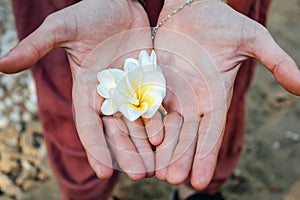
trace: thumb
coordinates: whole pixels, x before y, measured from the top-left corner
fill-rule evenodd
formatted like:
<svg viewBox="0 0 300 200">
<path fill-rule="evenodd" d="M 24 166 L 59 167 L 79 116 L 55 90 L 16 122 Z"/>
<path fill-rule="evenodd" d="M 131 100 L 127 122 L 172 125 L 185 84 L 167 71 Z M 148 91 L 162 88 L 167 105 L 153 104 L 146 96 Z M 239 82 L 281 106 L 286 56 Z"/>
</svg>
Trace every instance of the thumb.
<svg viewBox="0 0 300 200">
<path fill-rule="evenodd" d="M 59 24 L 54 21 L 53 17 L 48 17 L 41 26 L 28 36 L 17 44 L 12 50 L 0 59 L 0 72 L 9 73 L 16 73 L 27 69 L 35 63 L 41 58 L 55 47 L 57 43 L 58 34 L 55 30 L 59 30 Z"/>
<path fill-rule="evenodd" d="M 276 43 L 268 31 L 263 27 L 261 27 L 258 32 L 257 36 L 254 43 L 251 45 L 252 47 L 251 55 L 261 61 L 264 66 L 271 71 L 278 82 L 288 91 L 293 94 L 300 96 L 300 72 L 294 60 Z"/>
</svg>

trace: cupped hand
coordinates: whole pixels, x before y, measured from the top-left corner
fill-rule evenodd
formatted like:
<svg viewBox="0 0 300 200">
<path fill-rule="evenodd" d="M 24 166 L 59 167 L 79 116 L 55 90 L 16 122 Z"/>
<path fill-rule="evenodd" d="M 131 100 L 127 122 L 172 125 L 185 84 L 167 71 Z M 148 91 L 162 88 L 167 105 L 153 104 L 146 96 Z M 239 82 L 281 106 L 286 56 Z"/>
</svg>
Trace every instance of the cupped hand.
<svg viewBox="0 0 300 200">
<path fill-rule="evenodd" d="M 88 56 L 98 45 L 109 39 L 112 35 L 117 35 L 126 31 L 138 28 L 149 27 L 147 16 L 143 8 L 136 1 L 126 0 L 85 0 L 59 11 L 48 16 L 39 28 L 23 40 L 12 50 L 5 56 L 0 59 L 0 71 L 7 73 L 15 73 L 27 69 L 54 48 L 61 47 L 67 51 L 73 78 L 73 97 L 74 117 L 79 136 L 87 154 L 90 163 L 97 175 L 101 178 L 109 178 L 113 172 L 113 163 L 110 151 L 108 145 L 112 149 L 113 155 L 119 167 L 127 173 L 134 180 L 153 175 L 154 167 L 154 157 L 149 143 L 146 136 L 132 141 L 130 134 L 139 133 L 144 136 L 146 134 L 144 129 L 138 128 L 137 123 L 128 122 L 116 117 L 99 117 L 101 101 L 100 95 L 96 94 L 97 80 L 97 72 L 109 67 L 115 57 L 114 53 L 119 50 L 119 54 L 122 55 L 121 49 L 132 45 L 132 50 L 134 50 L 134 44 L 152 48 L 150 29 L 138 38 L 135 38 L 135 42 L 129 42 L 127 36 L 121 36 L 115 46 L 109 46 L 100 53 L 102 55 L 92 59 L 99 59 L 104 65 L 96 66 L 96 69 L 91 68 L 88 64 L 94 61 L 89 60 Z M 152 142 L 160 142 L 162 136 L 155 135 Z M 147 133 L 151 135 L 151 129 Z M 116 122 L 120 125 L 115 126 Z M 118 147 L 113 149 L 111 146 Z M 105 128 L 106 134 L 103 133 Z"/>
<path fill-rule="evenodd" d="M 180 184 L 188 178 L 195 189 L 202 190 L 207 186 L 213 175 L 222 139 L 228 108 L 230 104 L 235 79 L 241 63 L 249 57 L 255 57 L 264 64 L 274 75 L 277 81 L 287 90 L 296 95 L 300 95 L 300 72 L 292 58 L 281 49 L 263 26 L 235 11 L 227 5 L 219 0 L 204 1 L 194 1 L 191 6 L 187 6 L 168 20 L 158 31 L 155 40 L 154 47 L 158 52 L 158 60 L 163 67 L 166 75 L 168 91 L 167 96 L 163 103 L 168 112 L 165 118 L 165 137 L 163 143 L 157 148 L 156 161 L 157 166 L 156 176 L 173 184 Z M 159 20 L 163 19 L 186 1 L 166 0 Z"/>
</svg>

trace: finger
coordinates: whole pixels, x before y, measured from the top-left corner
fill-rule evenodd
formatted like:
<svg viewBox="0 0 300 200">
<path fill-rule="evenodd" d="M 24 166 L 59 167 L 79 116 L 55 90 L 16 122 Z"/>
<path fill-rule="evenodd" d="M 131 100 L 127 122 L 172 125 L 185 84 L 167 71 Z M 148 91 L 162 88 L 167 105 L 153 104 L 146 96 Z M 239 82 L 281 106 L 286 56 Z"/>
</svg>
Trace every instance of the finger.
<svg viewBox="0 0 300 200">
<path fill-rule="evenodd" d="M 192 165 L 195 152 L 195 149 L 197 141 L 197 136 L 200 120 L 200 116 L 195 116 L 192 118 L 187 118 L 189 119 L 184 118 L 184 121 L 181 129 L 178 143 L 175 150 L 173 154 L 172 160 L 168 168 L 167 175 L 167 181 L 171 183 L 172 184 L 179 184 L 184 182 L 188 176 L 191 170 Z"/>
<path fill-rule="evenodd" d="M 98 115 L 95 110 L 88 106 L 85 106 L 78 104 L 74 108 L 76 128 L 77 128 L 78 134 L 82 144 L 87 154 L 88 159 L 91 166 L 97 175 L 101 179 L 107 179 L 111 177 L 113 173 L 113 169 L 111 156 L 105 139 L 102 123 Z M 84 111 L 84 118 L 82 114 Z M 76 101 L 75 100 L 75 105 L 76 105 Z"/>
<path fill-rule="evenodd" d="M 80 140 L 86 152 L 91 166 L 99 178 L 103 179 L 110 178 L 113 173 L 113 168 L 111 156 L 109 149 L 107 145 L 106 140 L 103 129 L 103 125 L 98 113 L 100 107 L 99 103 L 101 102 L 95 88 L 93 78 L 94 74 L 86 70 L 82 70 L 80 76 L 75 77 L 73 84 L 73 91 L 72 95 L 73 99 L 74 119 Z M 83 94 L 89 94 L 90 90 L 92 95 L 85 95 L 87 98 L 82 98 Z"/>
<path fill-rule="evenodd" d="M 135 146 L 140 156 L 143 161 L 146 172 L 146 177 L 152 177 L 154 174 L 154 155 L 151 146 L 148 141 L 144 126 L 141 119 L 137 119 L 136 121 L 132 122 L 125 118 L 123 118 L 123 120 L 127 126 L 128 130 L 131 140 Z"/>
<path fill-rule="evenodd" d="M 292 58 L 276 43 L 268 31 L 262 26 L 258 25 L 257 37 L 255 38 L 255 42 L 251 41 L 253 44 L 249 45 L 251 48 L 251 54 L 256 58 L 262 62 L 274 75 L 277 81 L 287 90 L 292 93 L 296 95 L 300 95 L 300 72 L 296 64 Z"/>
<path fill-rule="evenodd" d="M 165 136 L 163 141 L 156 149 L 156 177 L 161 180 L 166 180 L 167 174 L 167 170 L 171 160 L 174 151 L 179 138 L 179 134 L 182 124 L 183 120 L 181 116 L 176 112 L 170 112 L 165 116 L 164 121 Z"/>
<path fill-rule="evenodd" d="M 152 145 L 157 146 L 162 142 L 164 136 L 163 129 L 163 120 L 161 115 L 158 111 L 152 118 L 148 119 L 143 119 L 148 137 Z"/>
<path fill-rule="evenodd" d="M 129 178 L 136 181 L 141 179 L 145 177 L 145 168 L 142 160 L 140 156 L 130 138 L 128 133 L 127 128 L 123 121 L 119 118 L 110 116 L 102 117 L 105 133 L 107 136 L 108 144 L 113 152 L 116 159 L 118 163 L 120 168 L 127 174 Z"/>
<path fill-rule="evenodd" d="M 225 119 L 218 119 L 212 116 L 212 114 L 206 114 L 201 120 L 198 132 L 198 139 L 197 143 L 196 152 L 194 158 L 190 181 L 193 187 L 198 190 L 203 190 L 210 182 L 213 176 L 218 156 L 219 149 L 222 141 L 222 136 L 225 125 Z"/>
<path fill-rule="evenodd" d="M 85 149 L 90 165 L 100 179 L 107 179 L 111 177 L 113 173 L 113 170 L 111 156 L 105 140 L 103 130 L 98 126 L 102 127 L 100 121 L 99 124 L 88 124 L 85 126 L 81 126 L 79 125 L 78 131 L 80 138 L 80 139 Z"/>
<path fill-rule="evenodd" d="M 22 71 L 30 67 L 51 50 L 55 47 L 60 40 L 62 40 L 62 31 L 61 23 L 58 23 L 63 20 L 57 18 L 55 15 L 51 15 L 45 20 L 41 26 L 27 37 L 20 42 L 15 48 L 13 48 L 10 52 L 0 59 L 0 71 L 6 73 L 14 73 Z"/>
</svg>

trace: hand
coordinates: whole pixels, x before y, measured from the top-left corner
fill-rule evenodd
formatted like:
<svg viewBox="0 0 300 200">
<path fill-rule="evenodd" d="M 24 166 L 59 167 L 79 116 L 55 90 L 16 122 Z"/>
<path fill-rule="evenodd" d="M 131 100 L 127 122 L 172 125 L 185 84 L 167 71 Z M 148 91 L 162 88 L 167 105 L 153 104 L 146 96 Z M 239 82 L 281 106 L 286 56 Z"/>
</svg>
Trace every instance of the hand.
<svg viewBox="0 0 300 200">
<path fill-rule="evenodd" d="M 234 83 L 241 62 L 250 57 L 257 58 L 266 66 L 284 88 L 295 95 L 300 95 L 300 73 L 295 63 L 276 43 L 265 28 L 252 20 L 238 13 L 225 4 L 218 0 L 210 1 L 196 1 L 190 7 L 186 7 L 167 21 L 157 32 L 154 48 L 160 51 L 158 59 L 164 67 L 168 89 L 167 96 L 163 103 L 168 112 L 165 118 L 165 138 L 162 144 L 157 148 L 156 161 L 157 167 L 156 176 L 173 184 L 180 184 L 188 178 L 195 189 L 202 190 L 207 186 L 213 175 L 222 139 L 225 123 L 226 113 L 231 100 Z M 166 0 L 159 21 L 185 2 L 185 1 Z"/>
<path fill-rule="evenodd" d="M 129 0 L 86 0 L 50 15 L 39 28 L 21 42 L 8 54 L 0 59 L 0 71 L 7 73 L 15 73 L 27 69 L 33 64 L 54 48 L 61 47 L 67 51 L 73 78 L 73 101 L 75 114 L 74 115 L 76 126 L 82 143 L 85 149 L 90 163 L 99 178 L 109 178 L 113 172 L 112 160 L 110 152 L 107 145 L 119 147 L 114 149 L 114 155 L 121 169 L 128 173 L 129 177 L 135 180 L 142 178 L 148 173 L 150 177 L 154 170 L 154 157 L 150 145 L 145 137 L 132 141 L 129 136 L 135 128 L 135 124 L 127 122 L 123 122 L 120 118 L 107 117 L 99 118 L 101 99 L 96 93 L 97 73 L 107 67 L 112 61 L 114 54 L 118 52 L 125 53 L 119 50 L 126 47 L 134 44 L 148 47 L 152 47 L 150 29 L 147 36 L 141 35 L 135 39 L 135 43 L 128 41 L 126 34 L 122 35 L 117 46 L 109 46 L 101 51 L 102 57 L 96 56 L 87 58 L 92 51 L 100 44 L 112 36 L 131 29 L 145 27 L 149 27 L 148 20 L 143 8 L 136 2 Z M 97 66 L 96 70 L 87 64 L 95 62 L 99 57 L 104 64 Z M 161 136 L 152 137 L 152 142 L 159 142 Z M 140 128 L 137 132 L 141 135 L 145 135 L 145 130 Z M 107 135 L 104 135 L 103 127 L 106 129 Z M 143 152 L 142 157 L 137 154 Z M 150 136 L 152 131 L 147 131 Z M 115 123 L 121 124 L 115 127 Z M 143 147 L 138 150 L 136 147 Z M 124 130 L 119 129 L 123 126 Z"/>
</svg>

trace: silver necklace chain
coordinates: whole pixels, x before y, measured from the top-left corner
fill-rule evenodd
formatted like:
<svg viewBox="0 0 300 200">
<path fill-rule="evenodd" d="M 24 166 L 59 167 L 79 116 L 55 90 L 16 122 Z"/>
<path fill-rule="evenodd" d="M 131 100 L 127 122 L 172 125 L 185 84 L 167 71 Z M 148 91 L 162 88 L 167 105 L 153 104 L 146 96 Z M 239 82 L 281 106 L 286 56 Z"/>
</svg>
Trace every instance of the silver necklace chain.
<svg viewBox="0 0 300 200">
<path fill-rule="evenodd" d="M 189 6 L 196 0 L 187 0 L 186 2 L 174 10 L 159 22 L 156 26 L 152 28 L 152 40 L 154 40 L 157 32 L 159 28 L 165 24 L 170 18 L 179 12 L 184 8 L 187 6 Z"/>
<path fill-rule="evenodd" d="M 154 41 L 156 34 L 159 28 L 165 24 L 170 18 L 179 12 L 187 6 L 189 6 L 194 2 L 198 0 L 187 0 L 186 2 L 177 8 L 175 9 L 164 18 L 154 27 L 152 27 L 152 40 Z M 227 0 L 221 0 L 222 2 L 227 3 Z"/>
</svg>

